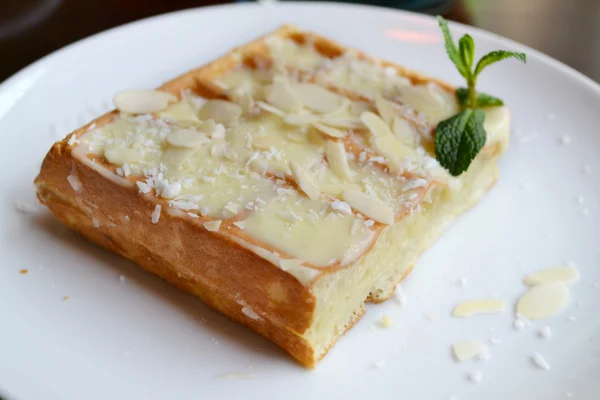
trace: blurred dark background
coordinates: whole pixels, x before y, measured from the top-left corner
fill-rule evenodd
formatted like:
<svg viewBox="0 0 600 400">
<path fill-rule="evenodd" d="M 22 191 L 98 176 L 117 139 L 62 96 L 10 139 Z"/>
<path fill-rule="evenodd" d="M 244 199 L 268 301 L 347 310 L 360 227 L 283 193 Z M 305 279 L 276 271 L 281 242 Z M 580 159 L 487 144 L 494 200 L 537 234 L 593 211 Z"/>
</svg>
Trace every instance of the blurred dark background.
<svg viewBox="0 0 600 400">
<path fill-rule="evenodd" d="M 542 51 L 573 67 L 600 83 L 600 0 L 408 0 L 366 1 L 348 0 L 345 2 L 372 4 L 432 14 L 441 14 L 450 19 L 476 26 L 513 39 Z M 30 63 L 51 52 L 77 40 L 112 27 L 150 16 L 181 9 L 233 2 L 228 1 L 178 0 L 0 0 L 0 82 Z"/>
</svg>

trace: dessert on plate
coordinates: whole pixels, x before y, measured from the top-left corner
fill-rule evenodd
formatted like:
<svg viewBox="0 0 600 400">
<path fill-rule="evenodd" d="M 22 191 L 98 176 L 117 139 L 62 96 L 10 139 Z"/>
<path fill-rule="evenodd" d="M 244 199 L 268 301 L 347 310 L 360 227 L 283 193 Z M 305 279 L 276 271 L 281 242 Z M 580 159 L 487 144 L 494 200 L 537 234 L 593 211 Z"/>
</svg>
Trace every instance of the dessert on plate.
<svg viewBox="0 0 600 400">
<path fill-rule="evenodd" d="M 409 273 L 421 253 L 426 250 L 453 219 L 472 206 L 492 187 L 498 177 L 497 161 L 508 145 L 509 113 L 505 106 L 485 109 L 485 143 L 464 174 L 453 177 L 435 158 L 435 131 L 438 124 L 461 110 L 452 86 L 287 25 L 257 40 L 235 49 L 215 61 L 172 80 L 156 90 L 129 90 L 114 95 L 116 109 L 81 127 L 51 148 L 35 181 L 38 197 L 60 221 L 86 238 L 133 261 L 172 284 L 195 295 L 224 314 L 275 342 L 305 366 L 313 366 L 364 313 L 366 301 L 380 302 L 389 298 L 397 284 Z"/>
</svg>

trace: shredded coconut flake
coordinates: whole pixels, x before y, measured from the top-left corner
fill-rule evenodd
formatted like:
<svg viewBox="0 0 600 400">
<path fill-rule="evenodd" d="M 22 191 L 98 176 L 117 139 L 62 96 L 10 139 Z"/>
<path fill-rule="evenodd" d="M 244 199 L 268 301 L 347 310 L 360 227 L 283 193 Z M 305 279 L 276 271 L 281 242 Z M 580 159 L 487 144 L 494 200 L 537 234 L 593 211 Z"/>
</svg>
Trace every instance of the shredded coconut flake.
<svg viewBox="0 0 600 400">
<path fill-rule="evenodd" d="M 258 314 L 251 308 L 250 308 L 244 300 L 238 300 L 237 303 L 243 307 L 242 309 L 242 313 L 243 313 L 250 318 L 254 320 L 262 320 L 262 319 L 259 314 Z"/>
<path fill-rule="evenodd" d="M 543 339 L 550 339 L 552 335 L 552 332 L 550 327 L 548 326 L 546 326 L 539 330 L 537 334 L 538 336 L 539 337 Z"/>
<path fill-rule="evenodd" d="M 381 320 L 381 326 L 385 328 L 389 328 L 393 326 L 393 321 L 391 317 L 386 315 L 384 315 Z"/>
<path fill-rule="evenodd" d="M 560 137 L 561 144 L 566 145 L 570 144 L 572 140 L 572 138 L 568 135 L 565 134 Z"/>
<path fill-rule="evenodd" d="M 500 338 L 493 336 L 492 335 L 489 339 L 490 344 L 495 345 L 502 344 L 503 342 L 504 341 Z"/>
<path fill-rule="evenodd" d="M 161 205 L 156 205 L 151 217 L 152 218 L 152 222 L 153 224 L 157 224 L 160 218 L 161 212 Z"/>
<path fill-rule="evenodd" d="M 222 221 L 220 220 L 215 220 L 213 221 L 206 222 L 202 225 L 209 231 L 210 231 L 214 232 L 219 231 Z"/>
<path fill-rule="evenodd" d="M 336 199 L 330 204 L 332 209 L 347 214 L 352 214 L 351 206 L 347 203 Z"/>
<path fill-rule="evenodd" d="M 38 210 L 36 207 L 28 203 L 24 202 L 19 202 L 15 204 L 15 206 L 16 210 L 21 213 L 26 214 L 31 214 L 37 212 Z"/>
<path fill-rule="evenodd" d="M 82 186 L 82 184 L 79 178 L 76 174 L 72 173 L 66 178 L 73 189 L 73 190 L 77 192 L 81 190 Z"/>
<path fill-rule="evenodd" d="M 468 375 L 468 379 L 472 382 L 477 384 L 481 382 L 482 378 L 482 372 L 478 370 L 477 370 L 470 372 Z"/>
<path fill-rule="evenodd" d="M 181 210 L 194 210 L 198 209 L 198 204 L 189 201 L 181 200 L 172 200 L 170 201 L 169 202 L 169 206 L 173 208 L 177 208 Z"/>
<path fill-rule="evenodd" d="M 395 300 L 403 307 L 405 306 L 407 302 L 407 298 L 403 291 L 402 287 L 398 284 L 397 284 L 395 288 L 394 295 Z"/>
<path fill-rule="evenodd" d="M 68 146 L 72 146 L 80 142 L 77 140 L 77 136 L 74 132 L 73 134 L 71 134 L 67 142 Z"/>
<path fill-rule="evenodd" d="M 240 229 L 244 229 L 245 225 L 244 221 L 237 221 L 232 224 L 236 226 Z"/>
<path fill-rule="evenodd" d="M 152 189 L 152 188 L 148 183 L 141 181 L 137 181 L 136 184 L 138 188 L 141 193 L 149 193 Z"/>
<path fill-rule="evenodd" d="M 538 368 L 544 370 L 550 370 L 550 366 L 546 359 L 539 353 L 535 352 L 531 357 L 531 360 L 534 365 Z"/>
</svg>

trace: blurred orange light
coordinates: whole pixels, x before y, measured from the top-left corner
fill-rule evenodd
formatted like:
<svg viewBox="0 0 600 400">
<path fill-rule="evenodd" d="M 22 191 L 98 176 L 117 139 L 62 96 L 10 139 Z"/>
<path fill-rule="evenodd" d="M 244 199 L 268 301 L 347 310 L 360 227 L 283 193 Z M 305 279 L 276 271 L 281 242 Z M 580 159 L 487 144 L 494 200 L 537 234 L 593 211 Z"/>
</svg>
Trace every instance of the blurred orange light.
<svg viewBox="0 0 600 400">
<path fill-rule="evenodd" d="M 425 43 L 429 44 L 441 42 L 441 36 L 437 34 L 414 31 L 405 30 L 397 29 L 387 29 L 384 33 L 386 37 L 404 42 L 415 43 Z"/>
</svg>

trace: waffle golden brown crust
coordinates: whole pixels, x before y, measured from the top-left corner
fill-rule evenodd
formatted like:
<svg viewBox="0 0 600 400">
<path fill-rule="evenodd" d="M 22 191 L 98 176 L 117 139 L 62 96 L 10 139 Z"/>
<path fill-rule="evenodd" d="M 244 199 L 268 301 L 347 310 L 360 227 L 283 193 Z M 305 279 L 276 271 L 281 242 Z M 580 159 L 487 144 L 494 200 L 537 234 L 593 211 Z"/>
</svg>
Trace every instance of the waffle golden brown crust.
<svg viewBox="0 0 600 400">
<path fill-rule="evenodd" d="M 291 275 L 221 234 L 207 231 L 202 225 L 203 220 L 189 218 L 183 213 L 163 212 L 157 224 L 152 223 L 151 214 L 159 200 L 151 196 L 139 194 L 134 185 L 134 179 L 130 179 L 131 185 L 124 185 L 113 179 L 109 179 L 90 164 L 89 160 L 83 160 L 72 153 L 73 148 L 66 138 L 53 146 L 44 160 L 39 174 L 35 181 L 39 200 L 48 207 L 59 220 L 91 241 L 131 260 L 175 286 L 193 294 L 232 319 L 249 327 L 284 349 L 305 366 L 311 367 L 327 353 L 318 354 L 302 336 L 313 324 L 316 300 L 310 287 L 306 287 Z M 243 62 L 266 53 L 266 47 L 262 38 L 236 49 L 214 62 L 185 74 L 163 85 L 160 89 L 169 92 L 179 98 L 182 90 L 190 90 L 201 96 L 212 98 L 223 96 L 222 90 L 214 84 L 213 80 Z M 342 45 L 316 35 L 301 33 L 291 26 L 284 26 L 270 35 L 292 38 L 300 42 L 311 39 L 318 51 L 326 55 L 338 55 L 347 50 Z M 454 90 L 451 86 L 389 63 L 382 63 L 394 68 L 414 82 L 435 82 L 447 90 Z M 97 127 L 110 122 L 119 114 L 113 110 L 74 132 L 76 136 L 82 135 L 93 122 Z M 81 182 L 81 188 L 78 192 L 68 183 L 67 176 L 75 174 Z M 248 305 L 260 318 L 254 318 L 243 312 L 240 301 Z M 364 310 L 344 327 L 342 334 L 360 319 Z M 411 271 L 412 266 L 402 275 L 401 280 Z M 323 275 L 336 272 L 327 270 Z"/>
</svg>

